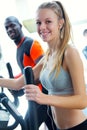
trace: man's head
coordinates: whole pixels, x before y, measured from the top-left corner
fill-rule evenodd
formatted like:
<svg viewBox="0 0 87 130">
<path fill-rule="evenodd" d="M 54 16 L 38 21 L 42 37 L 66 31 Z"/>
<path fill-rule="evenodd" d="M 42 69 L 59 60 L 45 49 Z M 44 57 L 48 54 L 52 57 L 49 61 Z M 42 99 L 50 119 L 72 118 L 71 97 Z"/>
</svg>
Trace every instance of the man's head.
<svg viewBox="0 0 87 130">
<path fill-rule="evenodd" d="M 18 19 L 17 18 L 13 16 L 10 16 L 6 18 L 4 24 L 6 31 L 9 37 L 13 40 L 17 40 L 18 39 L 23 35 L 22 30 L 22 26 Z"/>
</svg>

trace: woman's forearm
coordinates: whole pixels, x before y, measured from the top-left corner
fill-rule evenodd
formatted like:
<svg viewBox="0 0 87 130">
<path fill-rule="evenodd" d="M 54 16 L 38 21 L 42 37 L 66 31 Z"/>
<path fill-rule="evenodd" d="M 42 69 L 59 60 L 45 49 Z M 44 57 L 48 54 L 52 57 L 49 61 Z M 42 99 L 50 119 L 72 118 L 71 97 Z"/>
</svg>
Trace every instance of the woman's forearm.
<svg viewBox="0 0 87 130">
<path fill-rule="evenodd" d="M 53 96 L 49 95 L 48 96 L 48 100 L 46 100 L 48 105 L 55 106 L 61 108 L 74 109 L 83 109 L 87 107 L 87 95 L 76 95 L 64 97 L 62 96 L 57 96 L 51 95 Z"/>
<path fill-rule="evenodd" d="M 13 79 L 9 78 L 10 79 L 4 78 L 0 78 L 0 86 L 3 87 L 15 90 L 17 90 L 21 89 L 24 85 L 24 80 L 22 75 L 21 77 L 17 79 Z"/>
</svg>

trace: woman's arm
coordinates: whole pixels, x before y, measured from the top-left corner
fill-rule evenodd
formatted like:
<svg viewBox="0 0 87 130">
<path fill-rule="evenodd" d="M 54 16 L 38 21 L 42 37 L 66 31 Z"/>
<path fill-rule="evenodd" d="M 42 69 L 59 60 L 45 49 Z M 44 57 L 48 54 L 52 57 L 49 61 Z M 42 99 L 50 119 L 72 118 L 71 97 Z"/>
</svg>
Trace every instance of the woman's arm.
<svg viewBox="0 0 87 130">
<path fill-rule="evenodd" d="M 65 61 L 65 63 L 67 67 L 67 69 L 70 74 L 72 81 L 74 90 L 74 94 L 71 96 L 68 95 L 64 96 L 47 95 L 42 93 L 37 86 L 33 85 L 25 86 L 25 92 L 27 99 L 36 101 L 37 102 L 41 104 L 45 104 L 55 106 L 61 108 L 74 109 L 72 108 L 77 109 L 82 109 L 86 107 L 87 107 L 87 100 L 86 89 L 84 77 L 84 71 L 83 67 L 82 60 L 81 60 L 78 52 L 75 48 L 69 47 L 65 53 L 64 59 Z"/>
<path fill-rule="evenodd" d="M 36 102 L 40 104 L 43 104 L 57 107 L 61 108 L 72 109 L 83 109 L 87 107 L 87 95 L 83 94 L 84 95 L 79 95 L 65 96 L 48 95 L 41 92 L 41 90 L 35 85 L 25 85 L 25 93 L 27 100 L 31 100 Z"/>
<path fill-rule="evenodd" d="M 10 89 L 17 90 L 21 89 L 24 85 L 24 76 L 22 74 L 22 76 L 16 79 L 11 78 L 7 79 L 9 78 L 0 78 L 0 86 L 5 87 Z"/>
</svg>

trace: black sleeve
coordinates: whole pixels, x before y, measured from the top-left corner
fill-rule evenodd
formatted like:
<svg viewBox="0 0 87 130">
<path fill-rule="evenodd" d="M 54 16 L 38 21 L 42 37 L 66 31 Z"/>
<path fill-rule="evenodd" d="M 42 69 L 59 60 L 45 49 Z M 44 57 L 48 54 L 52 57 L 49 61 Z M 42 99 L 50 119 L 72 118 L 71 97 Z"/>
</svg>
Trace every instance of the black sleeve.
<svg viewBox="0 0 87 130">
<path fill-rule="evenodd" d="M 33 41 L 33 39 L 28 37 L 26 37 L 24 43 L 23 42 L 24 46 L 24 50 L 25 54 L 29 56 L 30 55 L 30 51 Z"/>
</svg>

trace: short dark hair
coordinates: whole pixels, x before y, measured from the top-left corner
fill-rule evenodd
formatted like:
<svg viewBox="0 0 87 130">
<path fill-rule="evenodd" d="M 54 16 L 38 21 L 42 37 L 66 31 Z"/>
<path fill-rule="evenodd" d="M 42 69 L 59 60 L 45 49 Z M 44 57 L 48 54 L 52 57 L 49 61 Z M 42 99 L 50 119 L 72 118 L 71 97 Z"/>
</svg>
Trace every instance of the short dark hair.
<svg viewBox="0 0 87 130">
<path fill-rule="evenodd" d="M 87 35 L 87 30 L 86 28 L 83 32 L 83 36 Z"/>
<path fill-rule="evenodd" d="M 16 23 L 20 24 L 20 23 L 17 17 L 13 16 L 10 16 L 6 18 L 5 21 L 14 21 Z"/>
</svg>

